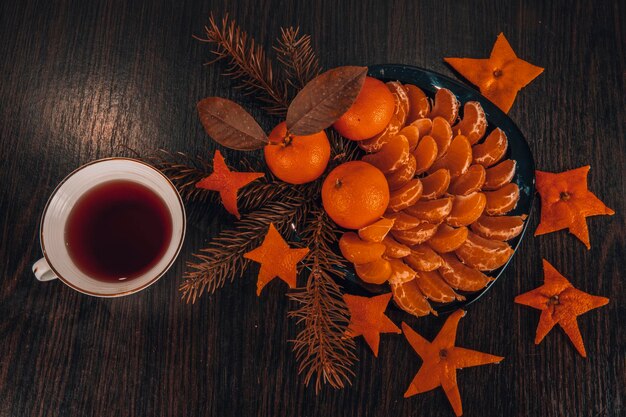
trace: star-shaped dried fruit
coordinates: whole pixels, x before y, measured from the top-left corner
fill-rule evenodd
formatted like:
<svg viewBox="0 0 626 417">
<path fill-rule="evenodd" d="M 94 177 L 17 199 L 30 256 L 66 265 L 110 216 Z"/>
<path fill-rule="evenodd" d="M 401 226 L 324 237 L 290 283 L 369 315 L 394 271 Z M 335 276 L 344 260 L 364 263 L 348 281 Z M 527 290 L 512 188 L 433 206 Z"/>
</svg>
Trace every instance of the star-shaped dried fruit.
<svg viewBox="0 0 626 417">
<path fill-rule="evenodd" d="M 196 187 L 219 192 L 223 205 L 228 212 L 240 219 L 240 215 L 237 205 L 237 196 L 238 190 L 253 181 L 265 175 L 263 173 L 251 172 L 240 172 L 232 171 L 228 168 L 222 155 L 219 150 L 216 150 L 213 161 L 213 173 L 209 176 L 196 183 Z"/>
<path fill-rule="evenodd" d="M 576 317 L 594 309 L 605 305 L 609 302 L 609 298 L 591 295 L 577 289 L 548 262 L 544 258 L 543 262 L 544 276 L 544 285 L 526 293 L 520 295 L 515 298 L 515 303 L 529 306 L 542 311 L 536 333 L 535 344 L 539 344 L 557 322 L 563 329 L 581 355 L 586 358 L 586 352 L 581 334 L 578 326 Z"/>
<path fill-rule="evenodd" d="M 552 173 L 540 171 L 536 171 L 536 187 L 541 199 L 541 216 L 540 223 L 535 232 L 536 236 L 567 228 L 590 249 L 590 243 L 586 217 L 598 215 L 613 215 L 615 212 L 609 208 L 592 193 L 588 190 L 587 177 L 590 166 L 584 166 L 576 169 L 559 173 Z"/>
<path fill-rule="evenodd" d="M 387 293 L 369 298 L 345 294 L 343 297 L 347 305 L 350 312 L 350 322 L 345 336 L 352 337 L 356 337 L 362 335 L 372 350 L 376 358 L 378 356 L 380 333 L 401 333 L 400 329 L 384 314 L 392 295 L 391 293 Z"/>
<path fill-rule="evenodd" d="M 292 249 L 279 233 L 272 222 L 261 246 L 251 251 L 244 254 L 244 258 L 252 260 L 261 264 L 258 276 L 257 287 L 257 294 L 259 296 L 264 286 L 272 280 L 277 277 L 281 279 L 288 284 L 289 288 L 296 287 L 297 269 L 297 265 L 309 252 L 309 248 L 304 248 Z"/>
<path fill-rule="evenodd" d="M 464 77 L 479 88 L 481 93 L 506 113 L 509 111 L 519 90 L 524 87 L 543 72 L 543 68 L 535 66 L 517 57 L 504 35 L 500 33 L 497 38 L 489 59 L 456 58 L 445 58 L 443 59 Z"/>
<path fill-rule="evenodd" d="M 423 363 L 404 395 L 405 398 L 432 390 L 440 386 L 442 387 L 457 416 L 462 416 L 462 403 L 457 383 L 456 374 L 457 369 L 494 363 L 498 363 L 505 358 L 455 346 L 456 333 L 459 321 L 466 313 L 462 310 L 457 310 L 447 319 L 439 333 L 431 343 L 417 333 L 405 323 L 402 323 L 402 329 L 407 339 L 413 348 L 422 359 Z"/>
</svg>

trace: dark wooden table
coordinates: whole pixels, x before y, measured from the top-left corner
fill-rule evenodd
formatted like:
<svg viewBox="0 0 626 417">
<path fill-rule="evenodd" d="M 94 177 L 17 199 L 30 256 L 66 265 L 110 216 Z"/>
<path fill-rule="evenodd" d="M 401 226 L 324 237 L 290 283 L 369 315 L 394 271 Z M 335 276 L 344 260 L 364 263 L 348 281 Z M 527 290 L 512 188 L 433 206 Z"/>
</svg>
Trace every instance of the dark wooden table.
<svg viewBox="0 0 626 417">
<path fill-rule="evenodd" d="M 228 12 L 260 42 L 269 45 L 283 26 L 298 25 L 311 36 L 325 68 L 344 64 L 409 63 L 451 75 L 443 56 L 486 57 L 498 33 L 504 32 L 519 56 L 547 70 L 519 95 L 510 115 L 526 135 L 540 170 L 561 171 L 591 163 L 590 188 L 618 214 L 589 220 L 592 250 L 564 231 L 534 239 L 529 232 L 505 275 L 482 300 L 471 307 L 458 332 L 459 345 L 507 357 L 501 364 L 459 371 L 459 382 L 466 416 L 625 416 L 626 356 L 624 291 L 625 183 L 625 4 L 618 1 L 387 1 L 292 1 L 219 1 L 26 0 L 1 2 L 0 21 L 0 417 L 55 416 L 453 416 L 441 389 L 407 399 L 401 397 L 421 363 L 403 337 L 384 335 L 378 360 L 359 339 L 354 384 L 340 392 L 326 387 L 319 395 L 302 384 L 288 340 L 296 335 L 296 324 L 286 316 L 289 306 L 283 285 L 271 285 L 258 299 L 252 274 L 189 306 L 181 302 L 177 289 L 186 259 L 220 226 L 206 217 L 191 221 L 183 253 L 168 275 L 144 292 L 121 299 L 96 299 L 79 294 L 59 282 L 38 283 L 31 274 L 30 265 L 39 258 L 38 219 L 51 190 L 69 171 L 93 159 L 120 154 L 120 146 L 147 151 L 158 147 L 206 155 L 213 149 L 196 116 L 195 103 L 207 95 L 241 98 L 215 67 L 202 67 L 209 56 L 207 47 L 191 38 L 200 33 L 212 9 L 219 15 Z M 560 329 L 554 329 L 538 347 L 533 342 L 539 312 L 512 304 L 514 296 L 538 286 L 542 282 L 541 258 L 549 260 L 584 291 L 612 298 L 610 304 L 578 319 L 590 357 L 582 359 Z M 429 338 L 435 335 L 443 320 L 434 318 L 416 319 L 394 310 L 389 313 L 396 323 L 405 320 Z M 539 220 L 534 215 L 529 229 L 533 230 Z"/>
</svg>

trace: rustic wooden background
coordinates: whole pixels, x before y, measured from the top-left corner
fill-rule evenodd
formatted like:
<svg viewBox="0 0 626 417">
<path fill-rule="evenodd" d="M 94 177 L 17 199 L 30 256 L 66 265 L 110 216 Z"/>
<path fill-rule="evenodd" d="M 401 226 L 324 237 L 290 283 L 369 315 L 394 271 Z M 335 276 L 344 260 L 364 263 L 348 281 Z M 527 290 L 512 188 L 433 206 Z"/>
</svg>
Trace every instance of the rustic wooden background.
<svg viewBox="0 0 626 417">
<path fill-rule="evenodd" d="M 403 337 L 384 335 L 378 360 L 360 340 L 354 385 L 339 392 L 326 387 L 319 395 L 302 385 L 288 341 L 297 333 L 294 323 L 285 317 L 289 307 L 284 286 L 272 284 L 258 299 L 251 274 L 193 305 L 181 304 L 177 290 L 185 261 L 221 225 L 202 217 L 192 222 L 183 252 L 169 274 L 143 293 L 122 299 L 108 300 L 86 297 L 57 282 L 37 283 L 29 268 L 40 256 L 37 222 L 50 191 L 70 171 L 89 160 L 120 154 L 120 145 L 145 151 L 159 147 L 206 155 L 214 148 L 202 130 L 195 111 L 196 101 L 210 94 L 242 99 L 215 67 L 202 66 L 209 56 L 206 46 L 191 38 L 200 33 L 212 9 L 219 15 L 228 12 L 259 41 L 269 46 L 282 26 L 297 25 L 310 34 L 325 68 L 344 64 L 407 63 L 450 74 L 443 56 L 487 57 L 498 32 L 504 32 L 519 56 L 547 70 L 520 94 L 510 114 L 527 137 L 540 169 L 558 171 L 591 164 L 590 187 L 617 215 L 590 219 L 591 251 L 565 231 L 537 238 L 527 235 L 506 274 L 483 299 L 471 307 L 458 332 L 459 345 L 507 357 L 501 364 L 459 371 L 460 388 L 466 416 L 623 416 L 626 412 L 626 356 L 624 291 L 625 183 L 625 4 L 618 1 L 343 1 L 254 1 L 4 0 L 0 7 L 0 416 L 453 416 L 442 389 L 408 399 L 401 397 L 421 363 Z M 610 304 L 578 319 L 590 358 L 581 358 L 560 329 L 554 329 L 539 347 L 532 344 L 539 312 L 512 304 L 514 296 L 542 283 L 541 257 L 548 259 L 581 290 L 611 298 Z M 393 310 L 390 315 L 398 323 L 404 319 L 428 337 L 435 336 L 442 319 L 415 319 Z"/>
</svg>

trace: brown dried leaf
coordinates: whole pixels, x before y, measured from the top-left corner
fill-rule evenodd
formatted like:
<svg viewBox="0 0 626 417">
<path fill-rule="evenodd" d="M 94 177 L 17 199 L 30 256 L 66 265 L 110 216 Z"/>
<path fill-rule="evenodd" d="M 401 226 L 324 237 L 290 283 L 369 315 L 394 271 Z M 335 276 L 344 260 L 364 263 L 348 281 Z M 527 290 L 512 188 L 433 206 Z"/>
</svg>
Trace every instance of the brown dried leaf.
<svg viewBox="0 0 626 417">
<path fill-rule="evenodd" d="M 368 67 L 345 66 L 332 69 L 323 73 L 312 80 L 298 93 L 288 108 L 286 122 L 289 131 L 296 135 L 310 135 L 318 132 L 330 126 L 349 109 L 356 99 L 364 83 Z"/>
<path fill-rule="evenodd" d="M 224 146 L 232 149 L 241 150 L 253 150 L 261 148 L 268 143 L 268 138 L 264 131 L 248 112 L 236 103 L 230 100 L 218 97 L 209 97 L 198 102 L 197 107 L 201 122 L 207 134 L 214 140 Z"/>
</svg>

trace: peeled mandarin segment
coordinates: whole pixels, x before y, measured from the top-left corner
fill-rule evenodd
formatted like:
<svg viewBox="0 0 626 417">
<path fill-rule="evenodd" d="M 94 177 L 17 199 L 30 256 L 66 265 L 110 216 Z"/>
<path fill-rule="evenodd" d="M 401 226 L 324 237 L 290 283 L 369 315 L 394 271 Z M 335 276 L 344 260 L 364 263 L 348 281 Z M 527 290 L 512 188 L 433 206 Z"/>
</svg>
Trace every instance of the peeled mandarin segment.
<svg viewBox="0 0 626 417">
<path fill-rule="evenodd" d="M 465 103 L 463 110 L 463 118 L 457 124 L 452 127 L 453 134 L 460 134 L 466 136 L 472 145 L 479 141 L 484 135 L 488 125 L 485 113 L 479 102 L 474 101 L 470 101 Z"/>
<path fill-rule="evenodd" d="M 506 184 L 511 182 L 515 174 L 516 168 L 516 160 L 507 159 L 494 166 L 491 167 L 486 170 L 486 178 L 483 187 L 484 190 L 494 190 L 500 188 Z"/>
<path fill-rule="evenodd" d="M 395 231 L 391 231 L 392 236 L 401 243 L 403 243 L 410 246 L 420 244 L 426 241 L 432 237 L 436 233 L 438 225 L 424 222 L 419 224 L 419 225 L 412 229 L 401 231 L 397 230 Z"/>
<path fill-rule="evenodd" d="M 394 223 L 394 219 L 383 218 L 368 226 L 362 228 L 358 230 L 358 236 L 363 240 L 367 242 L 373 242 L 378 243 L 382 241 L 392 228 Z"/>
<path fill-rule="evenodd" d="M 427 243 L 430 247 L 440 254 L 451 252 L 459 248 L 465 241 L 468 235 L 468 229 L 465 227 L 453 228 L 445 224 L 439 225 L 439 227 L 435 235 L 430 238 Z"/>
<path fill-rule="evenodd" d="M 373 284 L 382 284 L 387 281 L 392 272 L 390 262 L 381 258 L 373 262 L 362 264 L 355 264 L 355 273 L 365 282 Z"/>
<path fill-rule="evenodd" d="M 432 200 L 419 201 L 410 207 L 405 209 L 406 213 L 419 219 L 425 221 L 435 224 L 442 222 L 451 212 L 453 205 L 453 197 L 445 197 L 444 198 Z"/>
<path fill-rule="evenodd" d="M 471 230 L 482 237 L 493 240 L 506 241 L 518 236 L 522 232 L 524 224 L 524 220 L 522 216 L 499 216 L 493 217 L 483 215 L 475 222 L 470 226 Z"/>
<path fill-rule="evenodd" d="M 421 221 L 415 217 L 410 215 L 404 211 L 401 211 L 396 213 L 391 213 L 384 215 L 388 218 L 394 220 L 394 223 L 391 230 L 406 230 L 411 229 L 417 226 Z"/>
<path fill-rule="evenodd" d="M 424 119 L 418 119 L 411 123 L 412 126 L 414 126 L 418 128 L 420 138 L 430 134 L 432 127 L 433 124 L 431 119 L 427 118 L 422 118 Z"/>
<path fill-rule="evenodd" d="M 449 171 L 446 169 L 440 169 L 433 172 L 425 177 L 421 178 L 423 189 L 421 198 L 424 200 L 436 199 L 442 196 L 448 190 L 451 179 Z"/>
<path fill-rule="evenodd" d="M 409 143 L 409 150 L 412 151 L 416 148 L 420 138 L 419 131 L 417 127 L 409 125 L 405 127 L 400 130 L 399 134 L 405 136 Z"/>
<path fill-rule="evenodd" d="M 493 191 L 487 191 L 484 193 L 486 197 L 486 205 L 485 210 L 486 214 L 494 216 L 495 215 L 501 215 L 509 212 L 515 207 L 519 199 L 519 188 L 517 184 L 513 183 L 510 183 L 497 190 Z"/>
<path fill-rule="evenodd" d="M 363 156 L 362 161 L 366 162 L 374 166 L 384 173 L 389 173 L 395 171 L 408 162 L 409 152 L 408 141 L 403 135 L 396 135 L 384 144 L 379 152 Z"/>
<path fill-rule="evenodd" d="M 497 128 L 487 136 L 484 142 L 473 146 L 472 150 L 473 156 L 473 163 L 480 164 L 487 168 L 493 165 L 499 161 L 505 156 L 508 146 L 508 140 L 505 133 L 501 129 Z"/>
<path fill-rule="evenodd" d="M 430 271 L 438 269 L 442 264 L 442 258 L 426 244 L 419 244 L 421 245 L 416 245 L 411 248 L 411 253 L 404 258 L 403 259 L 405 263 L 415 270 L 422 271 Z"/>
<path fill-rule="evenodd" d="M 408 266 L 402 261 L 398 259 L 390 259 L 389 262 L 390 263 L 392 272 L 388 280 L 390 283 L 399 284 L 414 280 L 416 276 L 416 272 Z"/>
<path fill-rule="evenodd" d="M 417 272 L 416 282 L 419 288 L 426 298 L 439 303 L 449 303 L 456 300 L 464 300 L 465 298 L 454 291 L 444 280 L 436 270 L 434 271 L 421 271 Z"/>
<path fill-rule="evenodd" d="M 409 99 L 409 112 L 407 118 L 406 123 L 411 123 L 416 120 L 426 117 L 430 111 L 430 102 L 428 98 L 424 92 L 418 87 L 414 85 L 409 84 L 405 84 L 404 87 L 406 92 Z"/>
<path fill-rule="evenodd" d="M 393 299 L 397 306 L 408 313 L 418 317 L 426 316 L 431 313 L 436 314 L 425 297 L 424 296 L 419 289 L 414 279 L 403 283 L 394 283 L 390 282 L 390 286 L 393 294 Z"/>
<path fill-rule="evenodd" d="M 465 173 L 453 180 L 448 190 L 449 193 L 457 195 L 467 195 L 476 191 L 480 191 L 486 179 L 486 170 L 482 165 L 476 164 L 475 165 L 471 165 Z"/>
<path fill-rule="evenodd" d="M 342 255 L 349 261 L 355 264 L 362 264 L 372 262 L 381 258 L 386 248 L 384 244 L 368 242 L 361 240 L 357 234 L 353 232 L 348 232 L 343 234 L 339 241 L 339 245 Z"/>
<path fill-rule="evenodd" d="M 467 226 L 476 221 L 483 213 L 487 204 L 487 200 L 484 193 L 475 192 L 465 196 L 455 196 L 452 205 L 452 209 L 445 221 L 450 225 L 456 227 L 463 226 Z"/>
<path fill-rule="evenodd" d="M 434 171 L 443 168 L 449 170 L 451 177 L 455 178 L 465 173 L 472 163 L 472 148 L 468 140 L 465 136 L 459 135 L 454 138 L 448 149 L 448 152 L 435 162 L 429 170 Z"/>
<path fill-rule="evenodd" d="M 393 132 L 390 130 L 388 125 L 381 133 L 377 135 L 372 138 L 360 141 L 357 142 L 358 146 L 363 150 L 369 153 L 379 152 L 382 147 L 389 139 L 389 138 L 394 136 L 398 133 L 397 131 Z"/>
<path fill-rule="evenodd" d="M 391 258 L 402 258 L 408 255 L 411 251 L 409 247 L 397 241 L 390 236 L 386 236 L 382 242 L 385 247 L 384 256 Z"/>
<path fill-rule="evenodd" d="M 405 185 L 398 189 L 390 192 L 390 197 L 387 210 L 393 212 L 397 212 L 411 206 L 418 201 L 422 194 L 423 187 L 420 179 L 416 178 L 411 180 Z"/>
<path fill-rule="evenodd" d="M 388 88 L 397 99 L 398 105 L 394 114 L 399 124 L 398 130 L 404 126 L 406 122 L 410 107 L 409 97 L 404 87 L 400 82 L 395 81 L 391 81 L 386 83 Z"/>
<path fill-rule="evenodd" d="M 386 178 L 391 191 L 399 189 L 407 183 L 414 178 L 416 169 L 416 160 L 413 155 L 409 154 L 407 163 L 399 168 L 399 169 L 391 173 L 385 175 Z"/>
<path fill-rule="evenodd" d="M 460 262 L 454 254 L 441 254 L 442 264 L 439 269 L 439 273 L 445 281 L 455 289 L 462 291 L 473 292 L 478 291 L 486 287 L 489 282 L 494 280 L 478 270 L 467 266 Z"/>
<path fill-rule="evenodd" d="M 428 117 L 432 119 L 436 117 L 443 117 L 448 123 L 453 124 L 457 118 L 460 104 L 455 95 L 449 90 L 444 88 L 440 88 L 435 95 L 434 104 Z"/>
<path fill-rule="evenodd" d="M 438 151 L 437 144 L 434 139 L 430 136 L 424 136 L 420 141 L 416 148 L 412 154 L 416 161 L 416 167 L 415 174 L 420 174 L 426 172 L 432 165 L 435 161 L 437 156 Z"/>
<path fill-rule="evenodd" d="M 427 134 L 432 137 L 436 142 L 438 151 L 437 155 L 437 159 L 441 158 L 445 154 L 447 153 L 452 141 L 453 137 L 453 132 L 450 125 L 444 118 L 440 117 L 436 117 L 432 122 L 432 126 L 430 132 Z"/>
<path fill-rule="evenodd" d="M 471 232 L 469 232 L 466 240 L 455 252 L 459 259 L 468 266 L 483 271 L 489 271 L 500 267 L 506 263 L 513 254 L 513 249 L 507 243 L 483 238 Z"/>
</svg>

